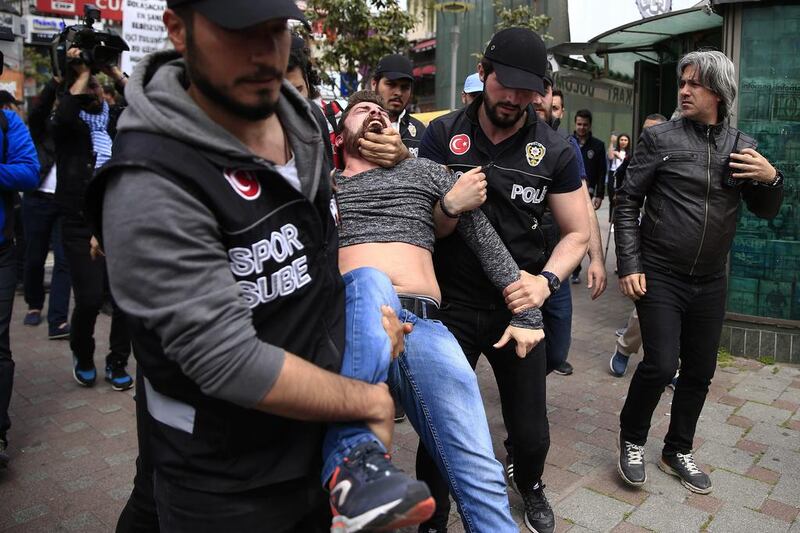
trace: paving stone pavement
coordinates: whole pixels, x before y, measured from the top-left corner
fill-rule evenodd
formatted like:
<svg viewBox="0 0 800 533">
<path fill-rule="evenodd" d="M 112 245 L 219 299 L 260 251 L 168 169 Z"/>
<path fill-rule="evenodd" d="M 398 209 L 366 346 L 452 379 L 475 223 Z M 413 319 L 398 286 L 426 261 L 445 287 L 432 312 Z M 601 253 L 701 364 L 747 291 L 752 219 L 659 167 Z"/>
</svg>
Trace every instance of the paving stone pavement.
<svg viewBox="0 0 800 533">
<path fill-rule="evenodd" d="M 599 300 L 591 303 L 585 285 L 573 286 L 575 309 L 573 341 L 569 359 L 575 368 L 575 375 L 548 377 L 548 399 L 551 428 L 551 447 L 544 475 L 547 493 L 558 518 L 557 531 L 716 531 L 800 532 L 800 369 L 789 365 L 764 365 L 756 361 L 736 358 L 719 366 L 694 440 L 698 461 L 710 470 L 715 489 L 708 497 L 692 494 L 654 465 L 668 424 L 672 391 L 666 390 L 655 413 L 646 453 L 648 480 L 642 490 L 632 490 L 621 483 L 615 467 L 618 414 L 625 397 L 631 372 L 618 379 L 608 374 L 608 359 L 615 345 L 614 330 L 623 325 L 632 306 L 617 291 L 615 278 L 608 290 Z M 80 388 L 72 379 L 70 354 L 67 342 L 46 340 L 46 326 L 22 327 L 23 300 L 17 297 L 11 333 L 17 376 L 12 400 L 11 461 L 9 469 L 0 473 L 0 532 L 76 531 L 85 532 L 112 532 L 132 485 L 136 445 L 133 392 L 114 392 L 101 380 L 93 389 Z M 504 460 L 504 434 L 498 395 L 490 367 L 482 359 L 478 372 L 498 458 Z M 394 458 L 400 467 L 412 473 L 417 439 L 408 422 L 396 428 Z M 98 322 L 97 364 L 107 348 L 109 317 L 101 316 Z M 522 502 L 518 494 L 508 491 L 513 513 L 523 532 Z M 453 533 L 464 531 L 454 509 L 448 530 Z M 633 357 L 631 371 L 640 358 Z"/>
</svg>

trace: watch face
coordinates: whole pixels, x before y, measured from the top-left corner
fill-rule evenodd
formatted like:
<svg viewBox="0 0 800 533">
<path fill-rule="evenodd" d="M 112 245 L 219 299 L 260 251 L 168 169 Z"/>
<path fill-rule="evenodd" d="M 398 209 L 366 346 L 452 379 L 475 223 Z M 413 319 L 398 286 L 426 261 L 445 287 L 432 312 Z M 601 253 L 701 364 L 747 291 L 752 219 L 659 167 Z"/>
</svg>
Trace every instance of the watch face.
<svg viewBox="0 0 800 533">
<path fill-rule="evenodd" d="M 560 289 L 560 285 L 561 285 L 559 280 L 555 278 L 551 279 L 550 282 L 551 294 L 556 292 Z"/>
</svg>

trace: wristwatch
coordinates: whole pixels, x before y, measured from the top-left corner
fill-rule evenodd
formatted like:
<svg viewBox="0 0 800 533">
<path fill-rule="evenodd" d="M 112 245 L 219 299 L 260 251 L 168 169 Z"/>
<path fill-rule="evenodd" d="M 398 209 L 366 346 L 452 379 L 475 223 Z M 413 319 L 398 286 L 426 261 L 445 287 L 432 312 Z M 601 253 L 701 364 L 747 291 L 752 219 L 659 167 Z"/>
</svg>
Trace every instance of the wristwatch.
<svg viewBox="0 0 800 533">
<path fill-rule="evenodd" d="M 549 271 L 542 271 L 539 275 L 546 278 L 551 295 L 559 290 L 561 286 L 561 282 L 557 275 Z"/>
</svg>

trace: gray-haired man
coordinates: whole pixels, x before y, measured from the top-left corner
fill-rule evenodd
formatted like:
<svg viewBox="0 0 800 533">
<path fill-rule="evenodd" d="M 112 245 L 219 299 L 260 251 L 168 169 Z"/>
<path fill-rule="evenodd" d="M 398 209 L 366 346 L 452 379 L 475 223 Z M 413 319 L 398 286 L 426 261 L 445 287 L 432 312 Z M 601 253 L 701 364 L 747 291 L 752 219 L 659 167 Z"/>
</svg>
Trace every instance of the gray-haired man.
<svg viewBox="0 0 800 533">
<path fill-rule="evenodd" d="M 735 233 L 738 209 L 742 198 L 753 213 L 765 219 L 776 216 L 782 200 L 782 174 L 755 150 L 756 141 L 727 124 L 736 91 L 733 64 L 722 52 L 698 51 L 685 55 L 678 64 L 680 118 L 644 129 L 618 197 L 614 223 L 621 291 L 636 302 L 645 354 L 633 377 L 621 416 L 619 472 L 625 482 L 638 487 L 646 481 L 643 453 L 652 415 L 663 391 L 674 375 L 680 359 L 681 369 L 672 404 L 671 418 L 659 467 L 667 473 L 678 476 L 690 491 L 706 494 L 712 490 L 710 478 L 697 466 L 691 453 L 695 429 L 716 365 L 716 358 L 725 310 L 726 292 L 725 261 Z M 648 201 L 640 227 L 637 216 L 646 196 Z"/>
</svg>

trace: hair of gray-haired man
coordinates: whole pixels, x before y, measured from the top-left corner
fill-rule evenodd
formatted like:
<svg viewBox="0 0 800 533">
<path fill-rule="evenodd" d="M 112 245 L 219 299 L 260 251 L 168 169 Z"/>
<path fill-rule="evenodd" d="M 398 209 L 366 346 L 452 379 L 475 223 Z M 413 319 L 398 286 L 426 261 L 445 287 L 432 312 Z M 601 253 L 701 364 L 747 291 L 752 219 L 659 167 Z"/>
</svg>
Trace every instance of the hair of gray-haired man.
<svg viewBox="0 0 800 533">
<path fill-rule="evenodd" d="M 674 120 L 680 118 L 681 116 L 681 110 L 678 106 L 670 117 L 670 120 Z"/>
<path fill-rule="evenodd" d="M 681 58 L 677 67 L 677 71 L 679 78 L 686 67 L 690 65 L 694 66 L 699 83 L 713 92 L 721 99 L 718 110 L 719 119 L 723 120 L 729 117 L 733 112 L 733 103 L 736 96 L 737 89 L 735 81 L 735 71 L 733 63 L 723 52 L 712 50 L 699 50 L 688 53 Z"/>
</svg>

